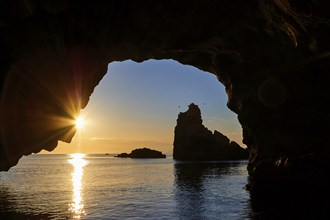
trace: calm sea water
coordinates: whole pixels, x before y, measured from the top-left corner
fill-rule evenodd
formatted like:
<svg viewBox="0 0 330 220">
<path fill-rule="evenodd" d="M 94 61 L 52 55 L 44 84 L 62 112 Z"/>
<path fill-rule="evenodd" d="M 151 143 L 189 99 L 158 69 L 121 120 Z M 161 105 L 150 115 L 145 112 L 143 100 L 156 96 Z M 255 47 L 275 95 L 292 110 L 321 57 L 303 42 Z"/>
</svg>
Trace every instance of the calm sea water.
<svg viewBox="0 0 330 220">
<path fill-rule="evenodd" d="M 0 219 L 23 219 L 120 219 L 279 219 L 329 219 L 328 196 L 318 197 L 323 194 L 310 192 L 312 196 L 307 196 L 308 192 L 304 191 L 288 199 L 289 195 L 281 195 L 276 198 L 265 197 L 261 199 L 250 198 L 250 193 L 243 189 L 247 181 L 246 161 L 228 162 L 191 163 L 176 162 L 172 158 L 162 159 L 140 159 L 116 158 L 110 155 L 33 155 L 22 158 L 17 166 L 11 168 L 9 172 L 0 172 Z"/>
<path fill-rule="evenodd" d="M 9 171 L 0 173 L 0 219 L 109 219 L 249 219 L 251 215 L 251 209 L 249 199 L 249 193 L 243 189 L 247 181 L 247 162 L 179 163 L 170 158 L 164 159 L 131 159 L 117 158 L 107 155 L 86 155 L 82 156 L 58 155 L 31 155 L 20 160 L 19 164 Z"/>
</svg>

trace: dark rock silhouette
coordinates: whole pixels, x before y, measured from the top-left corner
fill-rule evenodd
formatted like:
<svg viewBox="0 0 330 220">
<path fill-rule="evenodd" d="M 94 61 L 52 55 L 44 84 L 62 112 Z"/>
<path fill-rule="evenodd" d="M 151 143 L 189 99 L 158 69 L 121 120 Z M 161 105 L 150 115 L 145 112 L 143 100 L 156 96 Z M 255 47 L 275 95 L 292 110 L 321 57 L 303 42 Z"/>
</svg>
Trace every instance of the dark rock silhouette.
<svg viewBox="0 0 330 220">
<path fill-rule="evenodd" d="M 173 153 L 173 158 L 179 160 L 239 160 L 248 158 L 248 151 L 242 148 L 235 142 L 230 140 L 224 135 L 217 131 L 212 132 L 205 127 L 202 123 L 201 112 L 198 106 L 192 103 L 187 111 L 178 115 L 177 124 L 175 128 L 174 144 Z"/>
<path fill-rule="evenodd" d="M 125 153 L 118 154 L 116 157 L 125 158 L 166 158 L 166 155 L 159 151 L 154 150 L 147 148 L 139 148 L 141 149 L 136 149 L 132 151 L 129 154 Z"/>
<path fill-rule="evenodd" d="M 1 0 L 0 5 L 0 136 L 0 170 L 6 170 L 15 165 L 22 156 L 45 149 L 51 151 L 57 146 L 58 140 L 70 142 L 75 132 L 72 121 L 86 105 L 92 92 L 107 71 L 107 67 L 110 62 L 130 59 L 139 62 L 149 59 L 171 59 L 213 73 L 226 88 L 228 99 L 227 106 L 236 113 L 243 129 L 243 142 L 250 150 L 248 170 L 251 190 L 259 188 L 270 191 L 280 185 L 280 189 L 299 185 L 328 187 L 330 179 L 330 150 L 328 138 L 330 131 L 330 107 L 328 103 L 330 91 L 330 25 L 330 1 L 322 0 L 291 1 L 287 0 L 247 0 L 223 1 L 205 0 L 201 1 L 181 0 L 156 1 L 146 0 L 142 2 L 125 0 L 103 1 L 79 1 L 72 0 L 50 1 L 23 1 Z"/>
</svg>

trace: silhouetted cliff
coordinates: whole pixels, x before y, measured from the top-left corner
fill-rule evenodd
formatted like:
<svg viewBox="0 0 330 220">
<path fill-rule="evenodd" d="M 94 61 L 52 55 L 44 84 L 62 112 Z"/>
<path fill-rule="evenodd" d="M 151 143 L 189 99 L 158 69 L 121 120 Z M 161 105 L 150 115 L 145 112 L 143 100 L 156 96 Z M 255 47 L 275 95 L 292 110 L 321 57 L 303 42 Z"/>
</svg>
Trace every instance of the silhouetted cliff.
<svg viewBox="0 0 330 220">
<path fill-rule="evenodd" d="M 230 140 L 224 135 L 217 131 L 212 132 L 205 127 L 202 123 L 201 112 L 198 106 L 192 103 L 187 111 L 178 115 L 177 124 L 175 128 L 174 144 L 173 153 L 173 158 L 179 160 L 235 160 L 246 159 L 248 158 L 248 154 L 247 150 L 242 148 L 235 142 Z"/>
</svg>

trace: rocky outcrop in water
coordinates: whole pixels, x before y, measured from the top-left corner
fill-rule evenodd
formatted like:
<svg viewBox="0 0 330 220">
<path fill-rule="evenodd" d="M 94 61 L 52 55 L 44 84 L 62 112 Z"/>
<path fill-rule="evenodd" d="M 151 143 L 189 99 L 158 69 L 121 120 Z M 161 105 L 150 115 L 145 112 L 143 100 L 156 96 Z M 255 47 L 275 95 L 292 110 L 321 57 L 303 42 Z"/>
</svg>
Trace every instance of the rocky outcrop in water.
<svg viewBox="0 0 330 220">
<path fill-rule="evenodd" d="M 202 123 L 201 112 L 198 106 L 192 103 L 187 111 L 178 115 L 177 124 L 175 128 L 174 144 L 173 153 L 173 158 L 177 160 L 200 160 L 204 161 L 211 160 L 239 160 L 248 158 L 248 151 L 242 148 L 235 142 L 228 139 L 229 138 L 217 131 L 212 132 L 205 127 Z"/>
<path fill-rule="evenodd" d="M 6 170 L 15 165 L 22 156 L 45 149 L 50 151 L 55 148 L 59 140 L 70 142 L 75 130 L 72 121 L 86 105 L 92 92 L 107 71 L 107 63 L 130 59 L 139 62 L 149 59 L 173 59 L 183 64 L 191 65 L 214 74 L 225 87 L 228 95 L 228 107 L 237 114 L 243 129 L 243 142 L 249 148 L 250 156 L 249 161 L 250 189 L 264 189 L 270 191 L 278 186 L 282 188 L 300 185 L 322 185 L 328 187 L 330 180 L 330 149 L 328 141 L 330 130 L 330 107 L 328 103 L 330 91 L 330 25 L 330 2 L 325 0 L 294 1 L 290 0 L 251 0 L 221 1 L 207 0 L 199 1 L 183 0 L 153 1 L 149 0 L 139 1 L 124 0 L 98 1 L 59 0 L 55 1 L 1 0 L 0 5 L 0 136 L 0 170 Z"/>
<path fill-rule="evenodd" d="M 129 154 L 125 153 L 118 154 L 116 157 L 125 158 L 166 158 L 166 155 L 159 151 L 154 150 L 147 148 L 139 148 L 141 149 L 136 149 L 132 151 Z"/>
</svg>

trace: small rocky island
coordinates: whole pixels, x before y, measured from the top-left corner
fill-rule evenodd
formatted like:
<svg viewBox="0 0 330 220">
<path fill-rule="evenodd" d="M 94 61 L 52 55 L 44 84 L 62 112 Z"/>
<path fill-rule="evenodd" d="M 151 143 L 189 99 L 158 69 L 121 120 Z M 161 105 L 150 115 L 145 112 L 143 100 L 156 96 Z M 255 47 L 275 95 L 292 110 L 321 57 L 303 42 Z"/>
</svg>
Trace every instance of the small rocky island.
<svg viewBox="0 0 330 220">
<path fill-rule="evenodd" d="M 219 132 L 215 130 L 213 133 L 205 127 L 202 123 L 201 112 L 198 106 L 192 103 L 187 111 L 178 115 L 177 124 L 175 128 L 174 144 L 173 153 L 173 158 L 177 160 L 196 160 L 200 161 L 215 160 L 235 160 L 248 159 L 248 151 L 235 142 L 234 141 L 230 141 L 228 137 Z"/>
<path fill-rule="evenodd" d="M 129 153 L 122 153 L 116 156 L 116 157 L 125 158 L 166 158 L 166 155 L 159 151 L 154 150 L 147 148 L 140 148 L 132 151 L 128 154 Z"/>
</svg>

